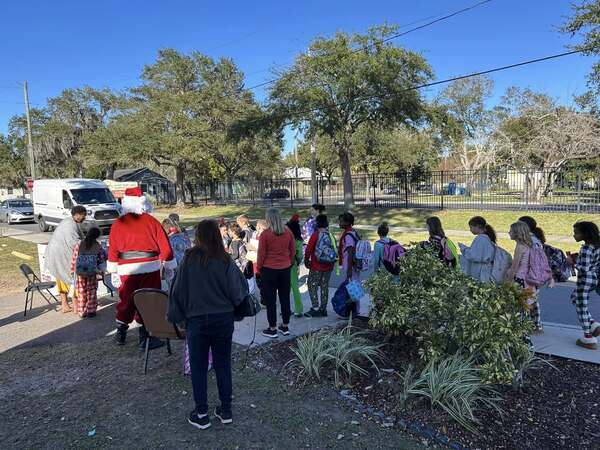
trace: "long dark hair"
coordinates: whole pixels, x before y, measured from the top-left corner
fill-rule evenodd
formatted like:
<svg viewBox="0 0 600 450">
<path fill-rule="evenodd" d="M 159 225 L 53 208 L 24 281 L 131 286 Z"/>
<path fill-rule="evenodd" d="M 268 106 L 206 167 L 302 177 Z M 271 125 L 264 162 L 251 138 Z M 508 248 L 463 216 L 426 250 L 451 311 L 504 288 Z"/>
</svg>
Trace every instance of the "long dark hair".
<svg viewBox="0 0 600 450">
<path fill-rule="evenodd" d="M 427 217 L 426 222 L 430 237 L 436 236 L 442 238 L 446 237 L 441 221 L 437 216 L 432 216 L 428 218 Z"/>
<path fill-rule="evenodd" d="M 80 245 L 80 249 L 84 251 L 88 251 L 92 249 L 94 245 L 98 244 L 97 240 L 100 236 L 100 229 L 97 227 L 91 227 L 88 231 L 85 237 Z"/>
<path fill-rule="evenodd" d="M 543 243 L 545 243 L 546 239 L 544 231 L 538 226 L 536 221 L 533 217 L 529 216 L 522 216 L 517 220 L 526 223 L 531 233 L 536 237 Z"/>
<path fill-rule="evenodd" d="M 196 227 L 196 236 L 193 249 L 188 250 L 187 254 L 189 257 L 198 256 L 202 266 L 206 267 L 210 259 L 217 259 L 226 262 L 230 259 L 224 248 L 222 239 L 217 222 L 213 220 L 206 219 L 201 221 L 200 221 Z"/>
<path fill-rule="evenodd" d="M 587 221 L 582 221 L 574 223 L 573 227 L 583 235 L 583 239 L 587 245 L 591 245 L 595 247 L 600 247 L 600 232 L 598 227 L 595 223 Z"/>
<path fill-rule="evenodd" d="M 484 218 L 480 216 L 475 216 L 470 219 L 468 223 L 470 226 L 474 226 L 483 229 L 485 233 L 493 243 L 496 243 L 497 237 L 495 231 L 492 226 L 488 224 Z"/>
<path fill-rule="evenodd" d="M 293 235 L 296 240 L 301 241 L 303 240 L 300 225 L 298 221 L 290 221 L 285 225 L 289 228 Z"/>
</svg>

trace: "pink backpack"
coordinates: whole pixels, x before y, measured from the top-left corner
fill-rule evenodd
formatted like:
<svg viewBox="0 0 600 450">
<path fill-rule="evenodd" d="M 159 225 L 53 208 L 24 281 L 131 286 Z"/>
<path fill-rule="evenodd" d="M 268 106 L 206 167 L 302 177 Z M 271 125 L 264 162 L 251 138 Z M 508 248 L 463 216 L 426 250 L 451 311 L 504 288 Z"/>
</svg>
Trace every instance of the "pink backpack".
<svg viewBox="0 0 600 450">
<path fill-rule="evenodd" d="M 529 268 L 526 277 L 525 282 L 529 285 L 537 287 L 543 286 L 546 283 L 552 278 L 552 272 L 545 252 L 542 245 L 536 242 L 530 249 L 529 258 Z"/>
<path fill-rule="evenodd" d="M 405 251 L 404 247 L 397 242 L 393 240 L 387 242 L 380 240 L 379 242 L 384 246 L 383 259 L 383 264 L 387 271 L 394 275 L 399 275 L 400 269 L 399 258 L 405 255 Z"/>
</svg>

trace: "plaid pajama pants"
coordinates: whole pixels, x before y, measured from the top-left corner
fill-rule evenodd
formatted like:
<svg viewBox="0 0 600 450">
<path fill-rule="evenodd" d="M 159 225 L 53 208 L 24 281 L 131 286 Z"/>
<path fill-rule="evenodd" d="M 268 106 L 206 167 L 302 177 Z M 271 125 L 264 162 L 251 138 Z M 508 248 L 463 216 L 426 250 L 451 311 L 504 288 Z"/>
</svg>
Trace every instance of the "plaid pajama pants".
<svg viewBox="0 0 600 450">
<path fill-rule="evenodd" d="M 97 302 L 97 295 L 98 281 L 96 276 L 90 277 L 86 277 L 78 276 L 76 282 L 75 288 L 77 293 L 77 300 L 76 304 L 77 308 L 76 312 L 81 317 L 91 314 L 96 313 L 98 303 Z"/>
<path fill-rule="evenodd" d="M 582 274 L 580 273 L 578 277 L 576 287 L 572 294 L 571 299 L 576 308 L 578 319 L 585 334 L 591 334 L 591 323 L 594 322 L 588 308 L 589 296 L 595 289 L 600 295 L 600 286 L 598 283 L 598 277 L 594 274 Z"/>
</svg>

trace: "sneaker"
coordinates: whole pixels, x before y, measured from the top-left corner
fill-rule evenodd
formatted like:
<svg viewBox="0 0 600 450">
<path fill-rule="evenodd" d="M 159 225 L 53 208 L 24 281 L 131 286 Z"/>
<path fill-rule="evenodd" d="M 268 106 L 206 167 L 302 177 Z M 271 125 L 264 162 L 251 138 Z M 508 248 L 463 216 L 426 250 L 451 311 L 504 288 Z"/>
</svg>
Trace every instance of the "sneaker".
<svg viewBox="0 0 600 450">
<path fill-rule="evenodd" d="M 164 347 L 162 346 L 166 345 L 165 341 L 155 337 L 149 337 L 149 350 L 153 350 L 157 348 Z M 139 343 L 139 348 L 141 351 L 145 351 L 145 344 L 146 346 L 145 340 Z"/>
<path fill-rule="evenodd" d="M 304 315 L 307 317 L 313 318 L 322 316 L 321 311 L 321 310 L 313 308 L 312 308 Z"/>
<path fill-rule="evenodd" d="M 600 337 L 600 324 L 597 323 L 599 322 L 594 321 L 591 325 L 591 332 L 593 337 Z"/>
<path fill-rule="evenodd" d="M 211 423 L 208 414 L 203 414 L 205 415 L 200 416 L 195 409 L 190 413 L 188 420 L 190 424 L 199 429 L 206 429 L 210 427 Z"/>
<path fill-rule="evenodd" d="M 583 348 L 585 348 L 591 350 L 596 350 L 598 347 L 597 340 L 596 338 L 592 338 L 584 337 L 585 338 L 581 338 L 577 339 L 576 344 L 577 345 Z"/>
<path fill-rule="evenodd" d="M 284 335 L 284 336 L 288 336 L 290 334 L 289 331 L 289 327 L 287 326 L 281 325 L 278 327 L 278 331 Z"/>
<path fill-rule="evenodd" d="M 322 317 L 327 317 L 328 315 L 327 310 L 326 308 L 322 308 L 319 310 Z"/>
<path fill-rule="evenodd" d="M 263 330 L 261 334 L 266 337 L 271 338 L 276 338 L 278 337 L 278 333 L 277 330 L 271 330 L 270 328 L 266 328 L 268 329 Z"/>
<path fill-rule="evenodd" d="M 222 424 L 230 424 L 233 422 L 232 413 L 230 412 L 224 412 L 221 407 L 217 407 L 214 412 L 214 415 L 218 418 L 219 418 Z"/>
<path fill-rule="evenodd" d="M 305 316 L 305 314 L 299 313 L 301 314 L 296 313 L 293 315 L 297 318 L 301 318 Z"/>
<path fill-rule="evenodd" d="M 87 318 L 92 318 L 96 316 L 96 312 L 92 312 L 87 314 Z"/>
<path fill-rule="evenodd" d="M 126 325 L 119 325 L 116 330 L 116 333 L 114 338 L 117 344 L 120 345 L 124 345 L 126 341 L 127 332 L 128 326 Z"/>
</svg>

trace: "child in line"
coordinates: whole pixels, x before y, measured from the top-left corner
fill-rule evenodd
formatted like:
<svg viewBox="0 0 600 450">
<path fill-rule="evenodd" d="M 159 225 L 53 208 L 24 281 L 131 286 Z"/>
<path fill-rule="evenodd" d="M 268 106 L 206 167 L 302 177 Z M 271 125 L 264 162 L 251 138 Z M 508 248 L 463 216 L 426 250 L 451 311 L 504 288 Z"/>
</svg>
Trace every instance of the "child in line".
<svg viewBox="0 0 600 450">
<path fill-rule="evenodd" d="M 308 289 L 312 305 L 311 310 L 305 314 L 309 317 L 327 317 L 327 310 L 330 278 L 335 264 L 335 254 L 336 252 L 335 239 L 330 235 L 328 219 L 326 215 L 320 214 L 315 219 L 316 230 L 311 236 L 306 247 L 304 257 L 305 266 L 309 269 L 308 282 Z M 316 248 L 320 238 L 325 240 L 322 244 L 331 244 L 333 252 L 332 263 L 323 262 L 316 257 Z M 320 302 L 318 293 L 319 289 L 321 293 Z"/>
<path fill-rule="evenodd" d="M 299 280 L 299 267 L 303 258 L 303 242 L 300 224 L 299 223 L 300 217 L 295 213 L 287 224 L 286 224 L 288 228 L 293 234 L 295 242 L 296 252 L 290 272 L 291 282 L 291 289 L 294 300 L 294 315 L 298 318 L 303 317 L 303 306 L 298 284 Z"/>
<path fill-rule="evenodd" d="M 77 243 L 74 249 L 71 265 L 71 273 L 75 275 L 75 290 L 77 294 L 74 300 L 75 311 L 81 319 L 86 317 L 90 318 L 96 316 L 97 306 L 97 298 L 98 278 L 106 269 L 106 263 L 107 257 L 105 251 L 97 240 L 100 236 L 100 229 L 92 226 L 89 230 L 85 238 Z"/>
<path fill-rule="evenodd" d="M 316 217 L 319 215 L 324 214 L 326 210 L 325 206 L 321 204 L 316 203 L 311 206 L 310 214 L 305 223 L 303 227 L 302 234 L 305 243 L 307 243 L 312 235 L 316 230 Z"/>
<path fill-rule="evenodd" d="M 435 216 L 427 218 L 426 223 L 429 234 L 429 239 L 421 245 L 425 248 L 431 247 L 435 249 L 436 253 L 441 261 L 449 267 L 456 268 L 458 264 L 457 252 L 454 243 L 446 236 L 440 219 Z"/>
<path fill-rule="evenodd" d="M 342 269 L 342 275 L 347 281 L 360 280 L 360 270 L 355 265 L 355 259 L 356 245 L 360 239 L 353 227 L 354 223 L 354 216 L 350 212 L 346 212 L 338 216 L 339 222 L 339 226 L 342 231 L 339 242 L 338 249 L 338 255 L 339 263 Z"/>
<path fill-rule="evenodd" d="M 387 222 L 382 222 L 379 226 L 377 230 L 379 240 L 375 242 L 374 247 L 373 262 L 375 272 L 384 265 L 383 259 L 384 257 L 385 245 L 390 243 L 390 238 L 388 237 L 389 231 L 389 226 Z"/>
<path fill-rule="evenodd" d="M 471 233 L 476 236 L 470 247 L 460 243 L 459 244 L 462 253 L 461 264 L 463 272 L 484 283 L 492 281 L 492 271 L 495 252 L 496 234 L 494 230 L 486 221 L 482 216 L 475 216 L 468 221 Z"/>
<path fill-rule="evenodd" d="M 219 229 L 224 247 L 227 252 L 229 252 L 230 242 L 231 244 L 231 239 L 228 232 L 229 230 L 229 222 L 228 222 L 223 219 L 219 223 Z"/>
<path fill-rule="evenodd" d="M 574 224 L 574 239 L 578 242 L 584 242 L 578 255 L 569 255 L 569 261 L 577 269 L 577 282 L 576 287 L 571 296 L 572 303 L 576 306 L 576 310 L 578 318 L 583 330 L 584 336 L 576 341 L 577 345 L 587 349 L 597 349 L 598 345 L 598 336 L 600 336 L 600 324 L 592 318 L 588 308 L 589 296 L 595 290 L 600 294 L 599 276 L 600 278 L 600 233 L 597 225 L 592 222 L 582 221 Z"/>
<path fill-rule="evenodd" d="M 538 287 L 530 285 L 526 282 L 528 273 L 530 269 L 529 259 L 531 250 L 534 244 L 528 225 L 525 222 L 519 221 L 514 223 L 510 226 L 509 235 L 512 240 L 516 242 L 516 245 L 511 266 L 506 275 L 506 280 L 515 282 L 525 289 L 529 290 L 531 294 L 527 301 L 530 311 L 530 317 L 534 324 L 534 329 L 532 334 L 539 335 L 543 334 L 543 330 L 541 322 L 541 314 L 540 305 L 538 299 Z M 538 246 L 542 243 L 536 243 Z"/>
<path fill-rule="evenodd" d="M 238 216 L 236 220 L 237 223 L 240 227 L 243 233 L 242 237 L 245 243 L 247 244 L 253 236 L 255 231 L 254 227 L 250 223 L 249 215 L 243 214 Z"/>
</svg>

